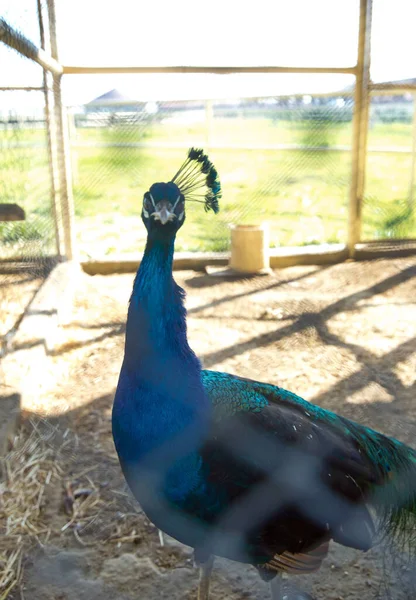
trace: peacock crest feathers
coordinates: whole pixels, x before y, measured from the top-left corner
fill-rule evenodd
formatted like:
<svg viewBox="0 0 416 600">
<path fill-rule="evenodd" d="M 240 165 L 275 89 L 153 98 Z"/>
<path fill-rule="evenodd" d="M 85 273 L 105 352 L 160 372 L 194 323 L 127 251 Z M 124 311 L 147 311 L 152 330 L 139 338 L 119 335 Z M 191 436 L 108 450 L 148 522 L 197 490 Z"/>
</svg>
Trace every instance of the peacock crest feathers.
<svg viewBox="0 0 416 600">
<path fill-rule="evenodd" d="M 188 152 L 188 156 L 180 168 L 171 181 L 176 184 L 186 201 L 202 202 L 206 211 L 211 210 L 215 213 L 219 213 L 219 200 L 222 195 L 220 182 L 217 170 L 202 149 L 190 148 Z"/>
</svg>

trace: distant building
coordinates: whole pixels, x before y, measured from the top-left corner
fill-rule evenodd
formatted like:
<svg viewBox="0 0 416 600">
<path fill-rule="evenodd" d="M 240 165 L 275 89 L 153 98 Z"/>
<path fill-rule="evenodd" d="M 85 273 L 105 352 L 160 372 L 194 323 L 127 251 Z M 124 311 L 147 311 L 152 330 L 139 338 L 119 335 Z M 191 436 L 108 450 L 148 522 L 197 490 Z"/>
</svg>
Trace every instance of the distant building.
<svg viewBox="0 0 416 600">
<path fill-rule="evenodd" d="M 133 112 L 137 112 L 144 109 L 146 103 L 137 101 L 125 95 L 116 89 L 113 89 L 85 104 L 84 107 L 86 113 L 95 113 L 99 112 L 106 113 Z"/>
<path fill-rule="evenodd" d="M 157 118 L 159 108 L 158 103 L 135 100 L 116 89 L 112 89 L 87 103 L 82 108 L 82 113 L 78 112 L 75 116 L 75 122 L 77 127 L 106 127 L 109 125 L 131 125 L 141 123 L 146 123 Z"/>
</svg>

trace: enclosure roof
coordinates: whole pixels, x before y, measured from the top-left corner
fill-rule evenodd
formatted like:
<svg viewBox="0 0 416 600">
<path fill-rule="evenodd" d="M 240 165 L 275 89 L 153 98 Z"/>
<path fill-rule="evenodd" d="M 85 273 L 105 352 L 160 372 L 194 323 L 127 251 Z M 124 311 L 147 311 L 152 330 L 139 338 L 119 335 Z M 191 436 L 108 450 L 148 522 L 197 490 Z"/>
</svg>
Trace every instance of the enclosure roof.
<svg viewBox="0 0 416 600">
<path fill-rule="evenodd" d="M 412 85 L 416 84 L 416 77 L 412 78 L 411 78 L 396 80 L 391 80 L 383 82 L 384 83 L 390 85 Z"/>
<path fill-rule="evenodd" d="M 86 106 L 111 105 L 116 104 L 129 104 L 137 102 L 116 89 L 113 89 L 86 103 Z"/>
</svg>

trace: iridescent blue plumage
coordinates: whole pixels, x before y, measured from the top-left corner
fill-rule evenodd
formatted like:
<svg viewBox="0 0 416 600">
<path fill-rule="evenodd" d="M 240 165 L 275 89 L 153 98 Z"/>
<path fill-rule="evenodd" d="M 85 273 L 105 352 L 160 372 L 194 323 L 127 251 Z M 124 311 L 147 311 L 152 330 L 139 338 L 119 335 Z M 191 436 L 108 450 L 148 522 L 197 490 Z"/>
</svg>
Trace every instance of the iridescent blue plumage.
<svg viewBox="0 0 416 600">
<path fill-rule="evenodd" d="M 144 217 L 150 227 L 145 253 L 133 287 L 128 313 L 124 359 L 117 389 L 113 411 L 113 435 L 124 473 L 141 470 L 143 479 L 136 484 L 141 486 L 148 476 L 154 477 L 156 472 L 160 478 L 158 485 L 168 485 L 168 491 L 175 499 L 193 486 L 194 466 L 200 459 L 189 453 L 205 433 L 209 407 L 200 379 L 200 364 L 187 342 L 183 293 L 172 278 L 173 250 L 177 224 L 170 221 L 164 224 L 156 220 L 152 222 Z M 178 194 L 167 184 L 156 184 L 151 188 L 156 206 L 161 202 L 175 202 Z M 176 476 L 179 471 L 188 475 L 187 479 Z M 184 209 L 178 205 L 178 217 Z M 169 483 L 161 481 L 166 477 Z"/>
<path fill-rule="evenodd" d="M 327 552 L 330 539 L 364 551 L 370 548 L 375 539 L 375 528 L 369 507 L 375 508 L 382 522 L 383 530 L 407 534 L 414 529 L 416 509 L 416 453 L 401 443 L 309 403 L 292 393 L 275 386 L 217 372 L 201 370 L 200 363 L 188 344 L 183 290 L 173 281 L 172 268 L 175 235 L 185 220 L 185 199 L 176 183 L 155 183 L 144 196 L 142 216 L 148 235 L 144 256 L 134 283 L 127 319 L 125 353 L 113 407 L 113 437 L 126 480 L 148 516 L 159 528 L 194 548 L 202 556 L 215 554 L 256 565 L 264 578 L 279 571 L 309 572 L 319 567 Z"/>
</svg>

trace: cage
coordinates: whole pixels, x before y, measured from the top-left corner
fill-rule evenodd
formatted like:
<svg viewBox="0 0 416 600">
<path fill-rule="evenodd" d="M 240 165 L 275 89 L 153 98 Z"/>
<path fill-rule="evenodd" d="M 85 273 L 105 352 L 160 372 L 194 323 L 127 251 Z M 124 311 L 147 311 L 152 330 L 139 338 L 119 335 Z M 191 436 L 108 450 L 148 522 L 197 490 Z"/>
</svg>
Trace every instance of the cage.
<svg viewBox="0 0 416 600">
<path fill-rule="evenodd" d="M 322 406 L 412 444 L 415 355 L 415 237 L 416 83 L 410 62 L 414 8 L 410 0 L 374 2 L 370 0 L 273 3 L 261 0 L 253 6 L 213 1 L 202 16 L 190 2 L 137 4 L 121 0 L 112 12 L 96 1 L 25 0 L 5 3 L 0 20 L 2 78 L 0 92 L 0 238 L 1 365 L 0 445 L 3 479 L 0 484 L 0 599 L 62 594 L 68 597 L 132 598 L 139 588 L 141 596 L 189 597 L 198 585 L 189 550 L 151 525 L 125 487 L 111 437 L 111 408 L 123 355 L 127 308 L 135 272 L 142 260 L 147 234 L 140 222 L 143 194 L 153 182 L 169 180 L 192 146 L 204 148 L 220 173 L 223 195 L 219 214 L 206 213 L 198 204 L 187 207 L 186 222 L 175 242 L 174 276 L 187 293 L 188 336 L 204 367 L 288 388 Z M 413 571 L 402 547 L 390 553 L 385 571 L 387 544 L 364 557 L 355 549 L 334 550 L 317 575 L 306 575 L 301 586 L 325 600 L 336 596 L 379 598 L 415 596 Z M 231 228 L 258 230 L 265 221 L 268 225 L 268 264 L 264 278 L 229 274 Z M 248 568 L 218 561 L 211 592 L 213 598 L 268 597 L 268 587 Z M 386 48 L 384 37 L 387 22 L 397 43 Z M 298 593 L 285 582 L 278 598 Z"/>
</svg>

